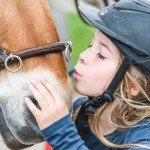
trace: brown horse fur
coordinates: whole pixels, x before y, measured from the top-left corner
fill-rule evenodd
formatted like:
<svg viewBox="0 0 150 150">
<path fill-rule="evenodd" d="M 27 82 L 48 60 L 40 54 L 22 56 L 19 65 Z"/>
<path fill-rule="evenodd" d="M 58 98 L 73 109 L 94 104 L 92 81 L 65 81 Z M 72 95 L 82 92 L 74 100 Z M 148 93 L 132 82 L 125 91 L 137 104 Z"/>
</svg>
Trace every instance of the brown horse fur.
<svg viewBox="0 0 150 150">
<path fill-rule="evenodd" d="M 0 3 L 0 12 L 1 10 L 0 17 L 0 43 L 1 47 L 9 52 L 15 52 L 47 44 L 56 42 L 59 40 L 57 32 L 51 16 L 49 12 L 49 9 L 48 4 L 46 0 L 27 0 L 23 1 L 17 0 L 1 0 Z M 34 66 L 44 66 L 44 68 L 57 70 L 56 75 L 64 82 L 67 78 L 66 69 L 62 55 L 63 54 L 54 54 L 52 55 L 50 54 L 43 57 L 38 57 L 29 59 L 25 61 L 24 62 L 23 72 L 24 71 L 26 72 L 31 70 Z M 56 63 L 52 63 L 52 61 L 54 62 Z"/>
<path fill-rule="evenodd" d="M 24 118 L 30 119 L 31 117 L 28 118 L 29 113 L 26 113 L 26 109 L 23 102 L 18 102 L 23 92 L 28 89 L 28 85 L 33 78 L 37 79 L 43 77 L 47 77 L 60 93 L 64 98 L 67 102 L 68 108 L 71 105 L 69 99 L 71 99 L 71 85 L 67 73 L 66 67 L 62 53 L 54 53 L 30 58 L 23 61 L 23 65 L 20 71 L 16 73 L 11 73 L 5 69 L 0 72 L 0 127 L 1 125 L 0 133 L 3 134 L 3 138 L 8 147 L 12 149 L 21 149 L 34 144 L 41 141 L 41 138 L 38 139 L 39 134 L 35 134 L 36 131 L 27 131 L 32 127 L 27 127 Z M 59 41 L 58 33 L 57 32 L 49 9 L 47 0 L 0 0 L 0 48 L 12 53 L 15 52 L 52 43 Z M 13 135 L 15 138 L 19 138 L 16 140 L 10 137 Z M 16 64 L 10 67 L 15 67 L 19 64 Z M 5 130 L 7 131 L 5 135 Z M 50 77 L 47 75 L 50 74 Z M 25 115 L 25 117 L 21 117 Z M 19 142 L 16 141 L 19 140 Z"/>
</svg>

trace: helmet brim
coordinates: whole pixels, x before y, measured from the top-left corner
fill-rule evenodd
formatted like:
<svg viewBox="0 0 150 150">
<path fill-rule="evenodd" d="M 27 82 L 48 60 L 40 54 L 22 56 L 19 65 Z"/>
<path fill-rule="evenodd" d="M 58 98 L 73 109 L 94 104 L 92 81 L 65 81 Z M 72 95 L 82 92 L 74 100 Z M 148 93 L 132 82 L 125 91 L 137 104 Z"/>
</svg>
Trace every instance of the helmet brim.
<svg viewBox="0 0 150 150">
<path fill-rule="evenodd" d="M 99 29 L 103 32 L 104 30 L 104 33 L 108 34 L 109 36 L 111 31 L 107 28 L 105 24 L 99 16 L 97 12 L 98 11 L 91 10 L 83 7 L 79 7 L 79 10 L 82 15 L 94 26 Z"/>
<path fill-rule="evenodd" d="M 140 55 L 147 56 L 149 55 L 145 50 L 139 51 L 139 47 L 138 46 L 127 39 L 124 38 L 118 34 L 110 30 L 105 24 L 100 16 L 99 16 L 97 11 L 91 10 L 83 7 L 79 7 L 79 10 L 84 17 L 94 26 L 100 30 L 100 31 L 109 36 L 121 42 L 125 43 L 135 49 L 133 49 L 136 53 L 140 53 Z M 101 13 L 105 13 L 103 12 L 107 10 L 103 10 L 102 12 L 101 10 Z"/>
</svg>

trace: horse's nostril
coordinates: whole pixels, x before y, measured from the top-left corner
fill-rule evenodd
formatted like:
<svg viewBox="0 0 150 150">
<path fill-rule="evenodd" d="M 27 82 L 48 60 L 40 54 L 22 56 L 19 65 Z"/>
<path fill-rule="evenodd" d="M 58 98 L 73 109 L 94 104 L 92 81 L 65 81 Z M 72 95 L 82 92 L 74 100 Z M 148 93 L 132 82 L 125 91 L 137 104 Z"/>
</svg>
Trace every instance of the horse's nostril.
<svg viewBox="0 0 150 150">
<path fill-rule="evenodd" d="M 36 133 L 41 134 L 38 126 L 35 119 L 32 114 L 27 107 L 25 103 L 25 97 L 29 97 L 36 106 L 36 107 L 40 109 L 40 108 L 37 102 L 34 97 L 33 97 L 29 91 L 26 91 L 22 93 L 19 100 L 20 100 L 20 109 L 23 117 L 23 121 L 24 120 L 26 125 L 31 129 L 36 132 Z"/>
<path fill-rule="evenodd" d="M 36 106 L 37 108 L 41 110 L 41 109 L 38 103 L 33 96 L 29 96 L 29 97 Z"/>
<path fill-rule="evenodd" d="M 22 93 L 19 99 L 21 106 L 26 107 L 26 105 L 24 101 L 25 101 L 25 97 L 27 97 L 31 99 L 33 103 L 37 106 L 37 108 L 41 109 L 39 105 L 38 104 L 38 103 L 31 93 L 28 91 L 26 91 Z"/>
<path fill-rule="evenodd" d="M 37 101 L 33 98 L 30 98 L 35 105 L 37 106 L 38 105 Z"/>
</svg>

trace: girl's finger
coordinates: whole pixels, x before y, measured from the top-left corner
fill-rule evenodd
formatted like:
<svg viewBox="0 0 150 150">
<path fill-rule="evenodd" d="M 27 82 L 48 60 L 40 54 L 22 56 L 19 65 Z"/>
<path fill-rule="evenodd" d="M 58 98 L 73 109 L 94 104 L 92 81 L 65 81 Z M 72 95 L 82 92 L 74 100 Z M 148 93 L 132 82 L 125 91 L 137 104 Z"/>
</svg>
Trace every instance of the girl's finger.
<svg viewBox="0 0 150 150">
<path fill-rule="evenodd" d="M 47 107 L 47 102 L 46 104 L 45 99 L 39 91 L 31 84 L 30 83 L 29 88 L 33 95 L 36 100 L 41 108 L 41 109 L 45 108 L 44 109 Z"/>
<path fill-rule="evenodd" d="M 49 82 L 49 80 L 48 82 L 45 78 L 44 80 L 41 80 L 42 84 L 47 88 L 54 100 L 59 98 L 59 96 L 56 90 Z"/>
<path fill-rule="evenodd" d="M 36 89 L 40 92 L 45 99 L 45 101 L 49 106 L 51 104 L 50 101 L 52 98 L 51 94 L 50 93 L 46 87 L 40 82 L 42 81 L 32 81 L 32 83 Z"/>
<path fill-rule="evenodd" d="M 25 102 L 28 108 L 34 116 L 35 117 L 37 117 L 40 112 L 40 111 L 34 104 L 31 100 L 30 98 L 26 97 L 25 100 Z"/>
</svg>

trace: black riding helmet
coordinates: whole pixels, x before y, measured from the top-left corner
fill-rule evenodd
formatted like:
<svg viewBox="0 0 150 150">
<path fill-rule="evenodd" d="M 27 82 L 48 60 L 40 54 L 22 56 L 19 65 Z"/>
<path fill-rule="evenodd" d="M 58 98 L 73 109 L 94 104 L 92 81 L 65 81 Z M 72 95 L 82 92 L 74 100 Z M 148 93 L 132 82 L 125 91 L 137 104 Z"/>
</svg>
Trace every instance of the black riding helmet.
<svg viewBox="0 0 150 150">
<path fill-rule="evenodd" d="M 83 8 L 79 8 L 80 11 L 85 17 L 87 19 L 97 28 L 105 34 L 115 39 L 116 43 L 117 46 L 120 47 L 123 52 L 134 60 L 135 62 L 140 64 L 146 69 L 150 72 L 150 0 L 122 0 L 122 1 L 115 3 L 114 4 L 109 6 L 98 12 L 90 10 Z"/>
<path fill-rule="evenodd" d="M 113 94 L 122 79 L 126 72 L 126 71 L 131 63 L 135 63 L 141 66 L 150 74 L 150 0 L 123 0 L 121 1 L 113 4 L 97 12 L 84 8 L 79 7 L 80 12 L 90 23 L 101 31 L 110 38 L 119 49 L 124 53 L 125 57 L 124 61 L 123 62 L 111 83 L 107 90 L 95 101 L 104 101 L 104 100 L 108 101 L 112 101 L 113 99 Z"/>
</svg>

